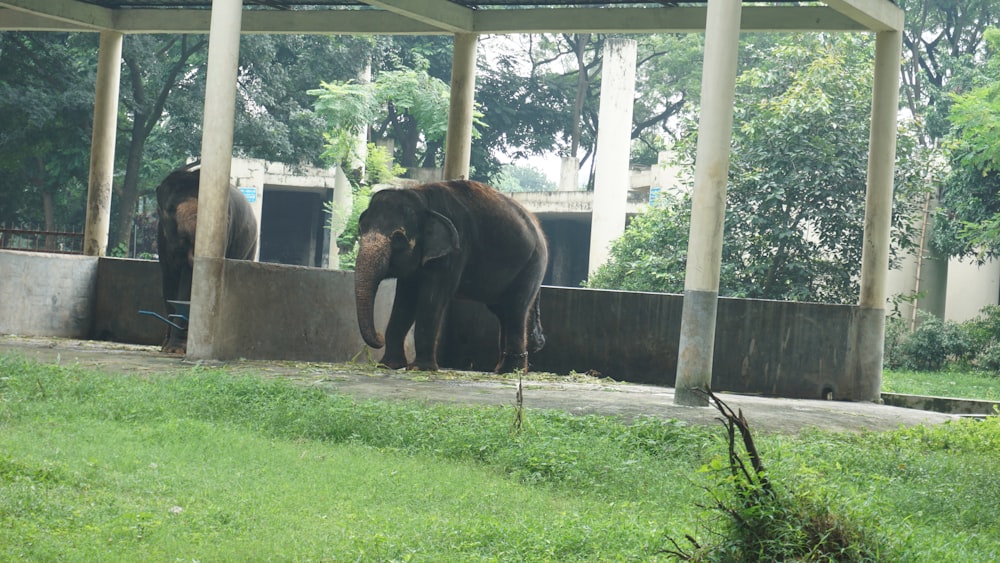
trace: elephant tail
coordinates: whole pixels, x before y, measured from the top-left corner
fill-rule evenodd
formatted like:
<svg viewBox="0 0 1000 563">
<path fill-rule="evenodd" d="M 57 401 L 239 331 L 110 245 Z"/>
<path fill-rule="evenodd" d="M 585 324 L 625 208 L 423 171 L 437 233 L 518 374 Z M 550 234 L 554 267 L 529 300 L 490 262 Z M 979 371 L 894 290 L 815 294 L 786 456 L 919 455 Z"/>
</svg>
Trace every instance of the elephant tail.
<svg viewBox="0 0 1000 563">
<path fill-rule="evenodd" d="M 539 290 L 536 294 L 534 302 L 529 311 L 528 346 L 529 353 L 535 353 L 543 349 L 546 342 L 546 338 L 543 332 L 540 320 L 540 297 L 541 291 Z"/>
</svg>

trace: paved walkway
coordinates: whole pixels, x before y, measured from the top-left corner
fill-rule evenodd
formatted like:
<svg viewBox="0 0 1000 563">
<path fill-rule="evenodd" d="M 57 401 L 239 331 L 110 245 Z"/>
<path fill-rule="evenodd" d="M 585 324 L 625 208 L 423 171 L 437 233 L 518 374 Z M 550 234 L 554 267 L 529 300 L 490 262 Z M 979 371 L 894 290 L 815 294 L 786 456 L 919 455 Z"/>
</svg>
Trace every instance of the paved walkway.
<svg viewBox="0 0 1000 563">
<path fill-rule="evenodd" d="M 515 402 L 516 380 L 479 373 L 445 372 L 435 375 L 374 369 L 341 364 L 252 361 L 238 361 L 218 364 L 227 370 L 293 378 L 302 383 L 361 398 L 400 399 L 467 404 L 511 405 Z M 563 410 L 576 414 L 620 415 L 628 419 L 642 415 L 682 420 L 692 424 L 718 424 L 718 413 L 712 408 L 685 407 L 673 405 L 673 388 L 624 383 L 588 378 L 581 380 L 548 375 L 528 374 L 523 381 L 525 407 Z M 941 423 L 956 418 L 945 414 L 867 403 L 769 398 L 722 393 L 718 396 L 735 410 L 741 409 L 754 430 L 793 433 L 812 427 L 833 431 L 889 430 L 905 426 Z M 17 353 L 44 363 L 66 364 L 121 373 L 177 373 L 192 369 L 195 365 L 179 357 L 161 355 L 157 347 L 65 339 L 6 336 L 0 335 L 0 354 Z"/>
</svg>

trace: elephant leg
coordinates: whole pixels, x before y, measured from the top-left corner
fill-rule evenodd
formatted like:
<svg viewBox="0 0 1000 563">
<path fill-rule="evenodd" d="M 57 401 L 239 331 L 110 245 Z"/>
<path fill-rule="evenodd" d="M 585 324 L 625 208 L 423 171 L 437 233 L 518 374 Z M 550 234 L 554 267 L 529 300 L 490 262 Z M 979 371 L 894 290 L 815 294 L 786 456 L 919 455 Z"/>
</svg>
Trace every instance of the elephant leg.
<svg viewBox="0 0 1000 563">
<path fill-rule="evenodd" d="M 451 298 L 454 293 L 452 286 L 431 282 L 425 282 L 420 294 L 417 304 L 416 322 L 414 329 L 414 341 L 416 357 L 410 368 L 426 371 L 438 371 L 438 365 L 436 356 L 443 319 Z"/>
<path fill-rule="evenodd" d="M 184 283 L 186 263 L 166 258 L 161 263 L 162 289 L 166 314 L 171 315 L 176 313 L 175 307 L 168 301 L 175 300 L 183 300 L 182 295 L 186 289 L 187 295 L 190 296 L 190 274 L 186 284 Z M 186 331 L 180 331 L 167 324 L 164 340 L 161 349 L 161 353 L 174 354 L 184 354 L 186 350 Z M 160 240 L 161 248 L 165 248 L 167 244 Z"/>
<path fill-rule="evenodd" d="M 175 317 L 167 317 L 177 324 L 184 326 L 183 330 L 168 325 L 167 340 L 162 351 L 166 353 L 175 354 L 186 354 L 187 324 Z M 192 269 L 190 265 L 185 262 L 180 268 L 177 278 L 177 291 L 171 299 L 179 301 L 190 301 L 192 280 Z M 178 313 L 172 304 L 167 302 L 167 310 L 169 316 Z"/>
<path fill-rule="evenodd" d="M 405 352 L 405 337 L 414 323 L 416 308 L 416 303 L 419 287 L 414 283 L 408 283 L 401 280 L 397 280 L 396 292 L 388 324 L 386 329 L 385 340 L 386 349 L 380 363 L 391 369 L 397 369 L 408 366 Z"/>
<path fill-rule="evenodd" d="M 529 264 L 515 279 L 500 301 L 490 308 L 498 318 L 500 324 L 501 346 L 500 356 L 495 372 L 500 373 L 508 373 L 518 370 L 528 371 L 528 322 L 533 308 L 537 306 L 541 280 L 546 266 L 545 260 L 540 258 Z M 540 319 L 532 317 L 532 347 L 537 351 L 544 343 L 544 337 L 541 333 Z"/>
<path fill-rule="evenodd" d="M 526 348 L 526 335 L 528 310 L 518 303 L 492 306 L 488 307 L 497 317 L 499 321 L 499 339 L 500 355 L 498 363 L 494 371 L 498 373 L 510 373 L 518 370 L 527 371 L 528 367 L 528 354 Z"/>
</svg>

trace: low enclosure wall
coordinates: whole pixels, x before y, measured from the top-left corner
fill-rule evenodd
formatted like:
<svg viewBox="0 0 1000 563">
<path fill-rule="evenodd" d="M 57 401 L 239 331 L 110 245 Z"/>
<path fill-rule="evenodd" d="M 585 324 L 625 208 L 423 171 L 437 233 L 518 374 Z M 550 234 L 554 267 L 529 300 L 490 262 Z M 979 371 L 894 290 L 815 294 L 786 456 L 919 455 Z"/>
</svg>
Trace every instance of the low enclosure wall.
<svg viewBox="0 0 1000 563">
<path fill-rule="evenodd" d="M 861 400 L 878 400 L 881 374 L 884 311 L 850 306 L 723 298 L 719 300 L 712 385 L 715 390 L 797 398 Z M 39 254 L 0 250 L 0 333 L 97 339 L 140 344 L 160 344 L 166 325 L 138 312 L 141 308 L 163 314 L 158 263 L 149 261 Z M 238 358 L 341 362 L 349 360 L 365 350 L 357 328 L 352 272 L 226 260 L 220 314 L 226 317 L 227 333 L 215 343 L 220 359 Z M 618 380 L 666 385 L 674 385 L 683 297 L 676 295 L 549 287 L 542 287 L 541 317 L 548 344 L 530 358 L 532 369 L 557 373 L 596 372 Z M 446 318 L 438 361 L 443 367 L 489 371 L 497 364 L 497 320 L 480 304 L 456 301 Z M 376 304 L 376 323 L 383 330 L 391 307 L 393 281 L 383 282 Z"/>
</svg>

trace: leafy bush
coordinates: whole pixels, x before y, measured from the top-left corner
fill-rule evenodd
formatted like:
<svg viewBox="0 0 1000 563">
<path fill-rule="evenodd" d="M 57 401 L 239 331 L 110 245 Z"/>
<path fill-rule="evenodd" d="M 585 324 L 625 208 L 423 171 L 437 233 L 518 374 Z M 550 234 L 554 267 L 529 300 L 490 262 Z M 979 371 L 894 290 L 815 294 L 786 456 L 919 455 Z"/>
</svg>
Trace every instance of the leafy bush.
<svg viewBox="0 0 1000 563">
<path fill-rule="evenodd" d="M 962 326 L 968 336 L 974 355 L 972 362 L 975 367 L 992 372 L 1000 372 L 1000 306 L 991 305 L 983 308 L 977 317 L 965 322 Z"/>
<path fill-rule="evenodd" d="M 973 344 L 966 330 L 958 323 L 942 320 L 932 315 L 920 312 L 919 316 L 920 324 L 910 333 L 903 336 L 893 349 L 894 361 L 898 361 L 900 367 L 921 371 L 938 371 L 950 362 L 966 362 L 972 357 Z"/>
<path fill-rule="evenodd" d="M 641 215 L 636 216 L 621 237 L 612 243 L 609 260 L 590 276 L 585 286 L 593 288 L 679 293 L 683 291 L 690 218 L 691 201 L 689 197 L 676 197 L 669 194 L 663 194 L 661 201 Z"/>
<path fill-rule="evenodd" d="M 897 316 L 887 318 L 885 327 L 884 338 L 884 348 L 883 363 L 886 368 L 893 369 L 899 369 L 904 367 L 903 357 L 901 351 L 901 343 L 909 334 L 908 322 L 902 318 Z"/>
</svg>

